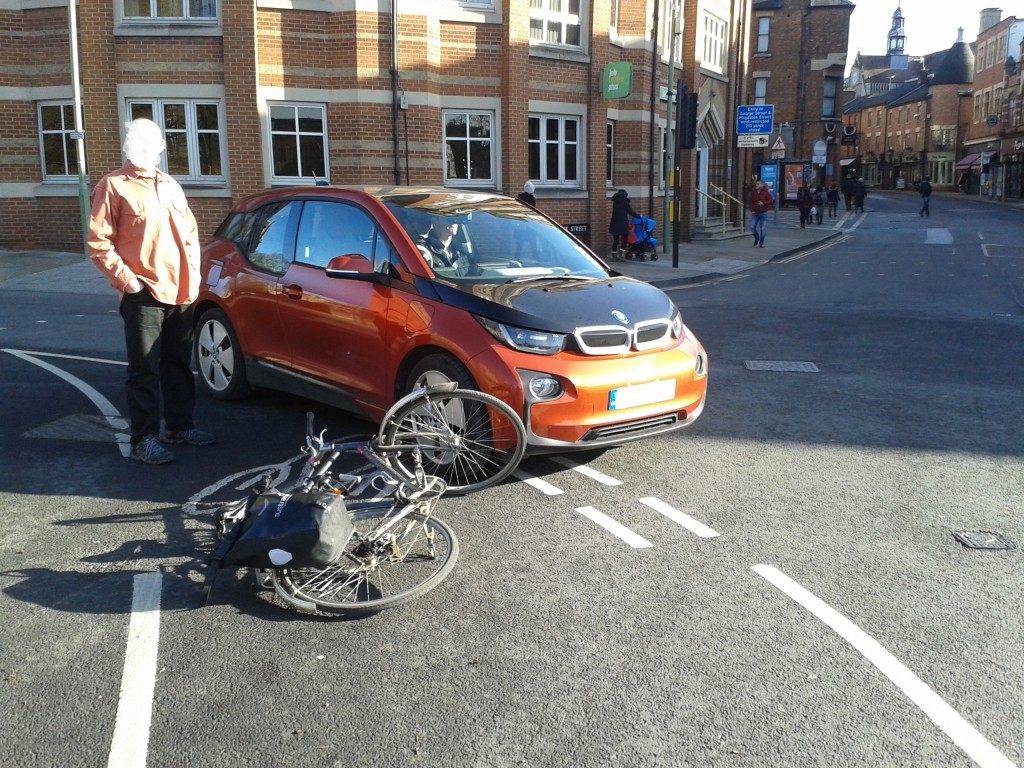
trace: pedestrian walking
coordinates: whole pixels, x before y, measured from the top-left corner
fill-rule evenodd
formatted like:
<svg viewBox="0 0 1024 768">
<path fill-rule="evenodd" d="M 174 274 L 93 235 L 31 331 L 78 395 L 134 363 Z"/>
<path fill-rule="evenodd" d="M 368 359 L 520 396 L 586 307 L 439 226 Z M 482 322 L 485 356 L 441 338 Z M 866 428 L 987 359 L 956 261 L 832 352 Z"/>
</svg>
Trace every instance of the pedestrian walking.
<svg viewBox="0 0 1024 768">
<path fill-rule="evenodd" d="M 799 211 L 800 228 L 806 228 L 806 224 L 810 217 L 810 213 L 813 203 L 811 192 L 806 184 L 801 183 L 798 187 L 796 200 Z"/>
<path fill-rule="evenodd" d="M 612 249 L 611 258 L 616 261 L 624 261 L 628 247 L 628 239 L 631 229 L 633 218 L 640 218 L 632 208 L 626 189 L 620 189 L 612 196 L 612 209 L 608 233 L 612 235 Z"/>
<path fill-rule="evenodd" d="M 535 188 L 534 184 L 528 180 L 524 185 L 523 191 L 517 196 L 517 200 L 523 202 L 532 207 L 536 208 L 536 199 L 534 194 Z"/>
<path fill-rule="evenodd" d="M 862 179 L 859 178 L 854 180 L 854 204 L 855 212 L 860 213 L 864 213 L 864 203 L 867 192 L 866 187 Z"/>
<path fill-rule="evenodd" d="M 929 177 L 925 177 L 920 183 L 919 187 L 919 191 L 921 195 L 923 204 L 919 216 L 930 216 L 930 198 L 932 190 Z"/>
<path fill-rule="evenodd" d="M 751 228 L 754 239 L 754 246 L 764 248 L 768 212 L 773 208 L 774 200 L 771 193 L 759 178 L 755 182 L 748 201 L 751 218 Z"/>
<path fill-rule="evenodd" d="M 813 193 L 813 208 L 816 224 L 821 225 L 824 217 L 825 199 L 825 195 L 823 186 L 819 184 L 815 189 Z"/>
<path fill-rule="evenodd" d="M 193 335 L 192 303 L 198 295 L 200 246 L 196 221 L 179 183 L 157 167 L 166 145 L 160 127 L 148 119 L 136 119 L 129 124 L 123 146 L 126 161 L 122 167 L 104 176 L 93 191 L 88 236 L 89 257 L 121 295 L 119 310 L 123 320 L 128 365 L 126 391 L 130 423 L 130 458 L 148 464 L 167 464 L 175 457 L 162 443 L 182 443 L 203 446 L 215 443 L 214 435 L 196 428 L 194 422 L 195 388 L 191 362 Z M 161 412 L 165 429 L 161 434 Z"/>
<path fill-rule="evenodd" d="M 855 188 L 855 177 L 851 176 L 847 176 L 843 181 L 842 186 L 842 191 L 845 201 L 845 208 L 847 212 L 852 211 L 852 207 Z"/>
<path fill-rule="evenodd" d="M 840 192 L 835 182 L 833 182 L 829 187 L 827 191 L 827 195 L 828 214 L 829 218 L 837 217 L 837 210 L 840 197 Z"/>
</svg>

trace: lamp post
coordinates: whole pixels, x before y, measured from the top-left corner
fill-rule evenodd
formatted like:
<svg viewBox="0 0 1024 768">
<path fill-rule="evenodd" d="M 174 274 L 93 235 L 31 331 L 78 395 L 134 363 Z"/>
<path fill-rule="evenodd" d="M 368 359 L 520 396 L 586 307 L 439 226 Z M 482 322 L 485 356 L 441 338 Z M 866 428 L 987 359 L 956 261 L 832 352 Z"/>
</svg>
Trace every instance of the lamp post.
<svg viewBox="0 0 1024 768">
<path fill-rule="evenodd" d="M 74 119 L 75 127 L 73 139 L 76 143 L 80 215 L 84 252 L 88 255 L 88 224 L 90 212 L 88 185 L 86 175 L 84 131 L 83 127 L 77 39 L 76 0 L 68 0 L 69 24 L 69 29 L 74 107 Z"/>
<path fill-rule="evenodd" d="M 674 127 L 674 101 L 683 95 L 676 93 L 675 72 L 675 42 L 679 32 L 678 24 L 679 8 L 679 0 L 672 0 L 670 4 L 671 17 L 668 36 L 669 42 L 669 61 L 666 102 L 666 182 L 663 211 L 664 223 L 663 231 L 666 244 L 675 240 L 669 236 L 670 228 L 674 227 L 675 223 L 670 217 L 670 210 L 677 212 L 677 209 L 670 207 L 674 201 L 670 198 L 674 177 L 678 172 L 675 148 Z"/>
</svg>

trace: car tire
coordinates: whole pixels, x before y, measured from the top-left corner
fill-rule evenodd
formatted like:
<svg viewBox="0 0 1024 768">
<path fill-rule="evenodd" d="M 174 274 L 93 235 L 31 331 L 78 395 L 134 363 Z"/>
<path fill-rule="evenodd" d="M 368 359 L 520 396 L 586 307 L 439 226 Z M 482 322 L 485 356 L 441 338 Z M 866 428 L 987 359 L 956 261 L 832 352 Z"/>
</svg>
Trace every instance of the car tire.
<svg viewBox="0 0 1024 768">
<path fill-rule="evenodd" d="M 480 390 L 468 369 L 457 359 L 448 355 L 440 354 L 434 354 L 426 357 L 414 366 L 407 377 L 401 394 L 405 395 L 421 387 L 455 381 L 460 389 Z"/>
<path fill-rule="evenodd" d="M 245 359 L 235 333 L 225 314 L 220 309 L 211 309 L 203 313 L 196 327 L 194 339 L 194 351 L 201 389 L 212 398 L 219 400 L 234 400 L 242 397 L 250 391 L 245 369 Z"/>
</svg>

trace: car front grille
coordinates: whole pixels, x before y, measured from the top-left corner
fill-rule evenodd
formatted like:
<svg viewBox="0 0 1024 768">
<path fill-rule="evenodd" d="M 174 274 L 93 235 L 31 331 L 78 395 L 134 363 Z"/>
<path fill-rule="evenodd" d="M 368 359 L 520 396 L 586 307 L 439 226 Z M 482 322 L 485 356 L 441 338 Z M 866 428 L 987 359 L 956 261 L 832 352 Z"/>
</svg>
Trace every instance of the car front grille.
<svg viewBox="0 0 1024 768">
<path fill-rule="evenodd" d="M 673 413 L 649 418 L 641 419 L 593 428 L 586 433 L 580 442 L 601 441 L 617 438 L 634 437 L 644 433 L 655 433 L 661 430 L 674 425 L 679 421 L 679 413 Z"/>
<path fill-rule="evenodd" d="M 670 339 L 671 327 L 669 320 L 654 320 L 638 323 L 631 328 L 620 326 L 595 326 L 579 328 L 573 334 L 581 351 L 588 355 L 601 355 L 622 354 L 632 350 L 643 351 L 663 346 Z"/>
</svg>

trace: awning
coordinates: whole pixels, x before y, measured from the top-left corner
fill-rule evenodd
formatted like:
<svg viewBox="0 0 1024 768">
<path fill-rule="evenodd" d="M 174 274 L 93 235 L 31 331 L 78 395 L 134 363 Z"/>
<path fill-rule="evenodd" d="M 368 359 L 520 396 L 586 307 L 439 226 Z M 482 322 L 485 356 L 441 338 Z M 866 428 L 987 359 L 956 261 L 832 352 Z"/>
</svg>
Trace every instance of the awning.
<svg viewBox="0 0 1024 768">
<path fill-rule="evenodd" d="M 970 153 L 956 163 L 955 168 L 957 170 L 967 170 L 974 166 L 980 166 L 981 164 L 982 153 Z"/>
<path fill-rule="evenodd" d="M 844 158 L 840 160 L 840 165 L 844 167 L 856 162 L 857 158 Z"/>
</svg>

